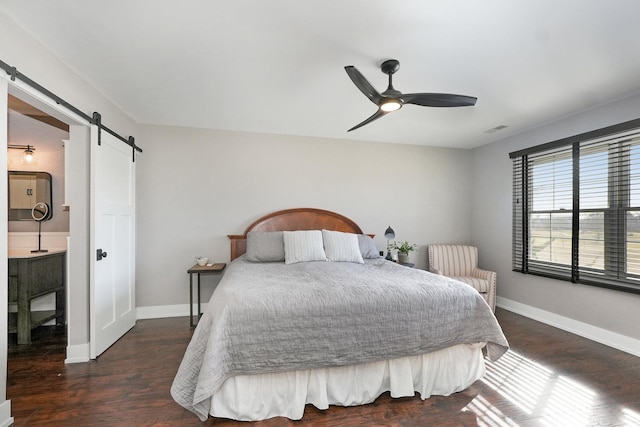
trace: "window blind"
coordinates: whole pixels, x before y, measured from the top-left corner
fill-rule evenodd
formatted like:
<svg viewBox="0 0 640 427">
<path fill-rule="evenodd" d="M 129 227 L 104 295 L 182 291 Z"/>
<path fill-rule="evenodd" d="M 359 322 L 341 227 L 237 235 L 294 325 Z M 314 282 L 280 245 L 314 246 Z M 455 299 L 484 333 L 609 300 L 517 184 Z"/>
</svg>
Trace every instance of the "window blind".
<svg viewBox="0 0 640 427">
<path fill-rule="evenodd" d="M 528 274 L 535 274 L 558 279 L 640 293 L 640 120 L 584 134 L 510 154 L 513 160 L 513 211 L 512 246 L 513 270 Z"/>
</svg>

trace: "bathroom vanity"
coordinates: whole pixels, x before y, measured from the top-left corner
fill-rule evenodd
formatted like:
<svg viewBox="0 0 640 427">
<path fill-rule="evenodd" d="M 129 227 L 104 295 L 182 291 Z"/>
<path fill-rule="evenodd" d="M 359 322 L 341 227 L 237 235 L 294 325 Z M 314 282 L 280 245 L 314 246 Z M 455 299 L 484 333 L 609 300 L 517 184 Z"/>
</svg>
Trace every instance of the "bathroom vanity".
<svg viewBox="0 0 640 427">
<path fill-rule="evenodd" d="M 57 324 L 65 324 L 65 308 L 66 250 L 52 250 L 48 252 L 33 253 L 27 250 L 13 250 L 9 249 L 8 275 L 9 283 L 8 290 L 9 304 L 17 304 L 17 313 L 9 313 L 9 332 L 17 332 L 18 344 L 31 344 L 31 329 L 55 319 Z M 39 311 L 31 312 L 31 301 L 35 298 L 49 294 L 54 292 L 56 296 L 55 310 Z"/>
</svg>

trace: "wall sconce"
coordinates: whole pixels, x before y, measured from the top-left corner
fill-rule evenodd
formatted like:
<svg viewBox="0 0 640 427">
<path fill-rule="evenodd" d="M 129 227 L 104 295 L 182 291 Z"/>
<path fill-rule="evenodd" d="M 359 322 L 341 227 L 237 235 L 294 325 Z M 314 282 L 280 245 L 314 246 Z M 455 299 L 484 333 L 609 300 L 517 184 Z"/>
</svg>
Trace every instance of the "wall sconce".
<svg viewBox="0 0 640 427">
<path fill-rule="evenodd" d="M 10 149 L 17 149 L 24 150 L 23 161 L 23 162 L 28 164 L 32 163 L 35 149 L 35 147 L 30 145 L 8 145 L 7 148 Z"/>
<path fill-rule="evenodd" d="M 395 233 L 393 229 L 389 226 L 385 231 L 385 237 L 387 240 L 387 254 L 385 258 L 387 260 L 391 260 L 393 259 L 391 254 L 389 250 L 389 241 L 395 238 Z"/>
</svg>

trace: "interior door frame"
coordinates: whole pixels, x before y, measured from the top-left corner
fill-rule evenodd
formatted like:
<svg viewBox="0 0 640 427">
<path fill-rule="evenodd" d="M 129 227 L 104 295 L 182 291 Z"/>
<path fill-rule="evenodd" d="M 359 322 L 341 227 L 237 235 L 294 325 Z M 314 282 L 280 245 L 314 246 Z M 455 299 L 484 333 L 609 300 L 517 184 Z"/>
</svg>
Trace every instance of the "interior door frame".
<svg viewBox="0 0 640 427">
<path fill-rule="evenodd" d="M 8 323 L 8 292 L 0 292 L 0 423 L 7 424 L 15 422 L 11 415 L 11 402 L 6 399 L 7 367 Z M 8 215 L 7 210 L 3 209 L 0 213 L 0 233 L 2 241 L 0 244 L 0 274 L 7 278 L 8 262 Z M 0 80 L 0 117 L 4 117 L 8 118 L 8 85 L 6 80 Z M 7 189 L 7 153 L 5 149 L 0 154 L 0 161 L 5 171 L 0 178 L 0 185 Z M 8 133 L 8 120 L 2 120 L 0 123 L 0 141 L 3 141 L 5 146 L 7 145 Z"/>
<path fill-rule="evenodd" d="M 89 194 L 82 188 L 76 188 L 73 192 L 77 198 L 68 200 L 71 206 L 69 224 L 70 245 L 67 255 L 67 265 L 71 267 L 67 275 L 66 303 L 67 337 L 67 356 L 64 363 L 85 362 L 89 360 L 89 324 L 88 287 L 89 273 L 88 269 L 89 227 Z M 90 124 L 83 118 L 52 100 L 19 80 L 12 81 L 5 77 L 8 84 L 7 93 L 12 95 L 69 125 L 69 142 L 74 148 L 70 157 L 74 165 L 72 174 L 78 176 L 64 177 L 76 186 L 86 186 L 88 191 L 88 172 L 90 166 L 88 152 L 90 140 Z M 7 304 L 0 304 L 1 308 L 0 315 L 4 320 L 7 316 Z M 7 163 L 5 158 L 3 165 L 4 170 L 3 177 L 7 176 Z M 2 247 L 6 248 L 7 236 L 6 231 L 2 237 L 5 243 Z M 6 355 L 6 344 L 1 351 Z"/>
</svg>

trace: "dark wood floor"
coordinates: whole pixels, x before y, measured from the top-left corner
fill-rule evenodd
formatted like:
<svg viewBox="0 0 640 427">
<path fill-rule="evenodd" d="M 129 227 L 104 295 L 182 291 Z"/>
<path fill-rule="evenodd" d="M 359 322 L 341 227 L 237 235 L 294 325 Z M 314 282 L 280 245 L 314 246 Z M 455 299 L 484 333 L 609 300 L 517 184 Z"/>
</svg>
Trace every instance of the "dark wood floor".
<svg viewBox="0 0 640 427">
<path fill-rule="evenodd" d="M 503 310 L 498 309 L 497 314 L 512 349 L 496 363 L 489 364 L 487 376 L 465 391 L 448 397 L 435 397 L 422 401 L 419 397 L 394 399 L 385 394 L 369 405 L 348 408 L 334 407 L 322 412 L 308 405 L 303 420 L 296 422 L 278 418 L 256 423 L 244 423 L 212 418 L 202 424 L 196 417 L 173 402 L 169 394 L 170 386 L 191 334 L 187 318 L 177 318 L 139 321 L 136 327 L 101 356 L 98 361 L 82 364 L 64 365 L 64 332 L 54 327 L 43 328 L 35 333 L 36 344 L 28 346 L 9 345 L 7 398 L 11 400 L 15 426 L 254 426 L 492 426 L 640 426 L 640 358 L 610 348 Z"/>
</svg>

